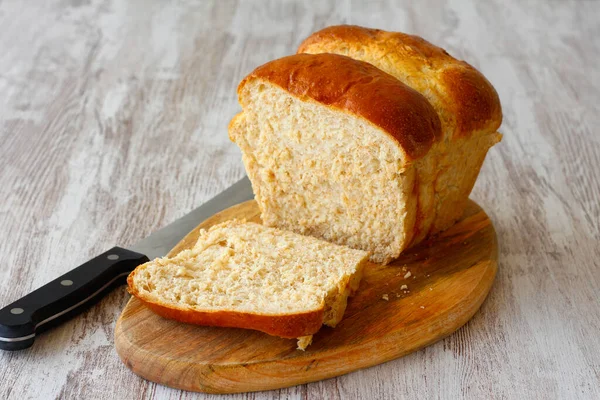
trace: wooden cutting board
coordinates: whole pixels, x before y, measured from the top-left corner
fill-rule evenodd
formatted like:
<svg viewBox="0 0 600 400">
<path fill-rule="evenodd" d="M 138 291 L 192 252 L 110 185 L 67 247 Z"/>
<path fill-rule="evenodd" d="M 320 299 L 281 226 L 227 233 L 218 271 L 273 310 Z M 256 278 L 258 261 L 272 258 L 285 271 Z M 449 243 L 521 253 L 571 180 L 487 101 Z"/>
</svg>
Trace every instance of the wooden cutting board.
<svg viewBox="0 0 600 400">
<path fill-rule="evenodd" d="M 296 341 L 274 337 L 260 332 L 240 329 L 203 327 L 180 323 L 158 317 L 133 297 L 127 304 L 115 327 L 115 345 L 120 358 L 133 372 L 146 379 L 175 388 L 214 393 L 229 393 L 275 389 L 330 378 L 398 358 L 444 338 L 465 324 L 480 307 L 492 285 L 497 269 L 497 245 L 495 231 L 489 218 L 477 204 L 470 202 L 463 218 L 454 226 L 437 237 L 409 250 L 395 262 L 386 266 L 371 264 L 367 266 L 358 293 L 350 299 L 343 319 L 335 329 L 324 327 L 314 336 L 313 344 L 304 351 L 296 350 Z M 170 256 L 194 245 L 200 229 L 234 218 L 245 218 L 250 221 L 260 222 L 259 210 L 253 200 L 228 209 L 203 222 L 173 249 Z"/>
</svg>

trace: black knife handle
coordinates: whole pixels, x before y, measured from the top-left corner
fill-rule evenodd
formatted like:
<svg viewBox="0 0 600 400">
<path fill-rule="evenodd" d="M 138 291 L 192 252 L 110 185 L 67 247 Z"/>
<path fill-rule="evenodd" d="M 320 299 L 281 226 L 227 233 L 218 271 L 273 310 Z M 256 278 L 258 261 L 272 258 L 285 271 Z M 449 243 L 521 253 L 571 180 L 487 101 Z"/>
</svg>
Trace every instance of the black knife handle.
<svg viewBox="0 0 600 400">
<path fill-rule="evenodd" d="M 33 344 L 36 334 L 78 314 L 97 301 L 114 286 L 125 283 L 127 275 L 137 266 L 147 262 L 148 258 L 142 254 L 118 247 L 115 247 L 94 258 L 25 296 L 0 310 L 0 350 L 18 350 L 27 348 Z"/>
</svg>

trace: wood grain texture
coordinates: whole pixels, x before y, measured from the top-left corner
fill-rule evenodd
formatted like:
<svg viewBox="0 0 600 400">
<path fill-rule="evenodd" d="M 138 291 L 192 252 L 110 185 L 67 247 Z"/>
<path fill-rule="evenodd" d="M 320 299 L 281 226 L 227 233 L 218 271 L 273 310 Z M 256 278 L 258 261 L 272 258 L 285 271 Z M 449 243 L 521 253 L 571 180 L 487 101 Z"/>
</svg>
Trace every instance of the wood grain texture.
<svg viewBox="0 0 600 400">
<path fill-rule="evenodd" d="M 284 339 L 249 330 L 193 326 L 162 318 L 154 313 L 135 297 L 129 300 L 115 327 L 115 346 L 120 357 L 129 368 L 141 377 L 175 388 L 212 393 L 233 393 L 277 389 L 334 377 L 401 357 L 444 338 L 465 324 L 479 308 L 490 290 L 497 270 L 497 242 L 493 225 L 483 210 L 472 202 L 458 223 L 437 237 L 412 248 L 387 266 L 371 263 L 367 265 L 357 294 L 350 299 L 343 319 L 334 329 L 322 328 L 313 338 L 313 343 L 304 351 L 297 350 L 296 340 Z M 252 200 L 227 209 L 203 222 L 169 253 L 170 257 L 195 245 L 200 230 L 231 219 L 241 219 L 261 223 L 258 205 Z"/>
<path fill-rule="evenodd" d="M 471 197 L 489 213 L 499 237 L 499 272 L 486 303 L 467 325 L 444 340 L 398 360 L 333 379 L 282 390 L 224 397 L 234 399 L 358 398 L 507 399 L 600 399 L 600 309 L 598 299 L 600 288 L 600 137 L 595 130 L 600 126 L 600 2 L 591 0 L 392 1 L 250 1 L 66 0 L 30 1 L 4 0 L 0 4 L 0 261 L 0 304 L 7 304 L 113 245 L 127 245 L 191 210 L 239 179 L 244 173 L 238 150 L 227 138 L 226 124 L 239 109 L 235 96 L 236 84 L 258 64 L 294 52 L 300 41 L 312 32 L 332 24 L 351 23 L 420 35 L 479 68 L 498 90 L 504 110 L 503 141 L 490 152 Z M 114 323 L 129 297 L 122 287 L 80 317 L 39 337 L 30 351 L 0 354 L 0 399 L 84 399 L 159 399 L 224 398 L 174 390 L 136 378 L 120 361 L 113 346 Z"/>
</svg>

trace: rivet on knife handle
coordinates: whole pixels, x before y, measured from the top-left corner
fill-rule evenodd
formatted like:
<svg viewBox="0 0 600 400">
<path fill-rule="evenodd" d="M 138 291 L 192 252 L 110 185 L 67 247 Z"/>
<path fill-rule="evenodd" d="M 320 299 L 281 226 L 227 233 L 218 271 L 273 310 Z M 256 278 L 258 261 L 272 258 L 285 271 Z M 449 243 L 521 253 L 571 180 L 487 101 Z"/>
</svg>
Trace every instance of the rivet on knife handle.
<svg viewBox="0 0 600 400">
<path fill-rule="evenodd" d="M 101 298 L 101 294 L 107 291 L 114 286 L 124 283 L 127 275 L 137 266 L 149 260 L 145 255 L 118 247 L 115 247 L 96 257 L 16 301 L 0 310 L 0 349 L 7 350 L 18 350 L 28 348 L 33 344 L 36 334 L 78 314 Z"/>
</svg>

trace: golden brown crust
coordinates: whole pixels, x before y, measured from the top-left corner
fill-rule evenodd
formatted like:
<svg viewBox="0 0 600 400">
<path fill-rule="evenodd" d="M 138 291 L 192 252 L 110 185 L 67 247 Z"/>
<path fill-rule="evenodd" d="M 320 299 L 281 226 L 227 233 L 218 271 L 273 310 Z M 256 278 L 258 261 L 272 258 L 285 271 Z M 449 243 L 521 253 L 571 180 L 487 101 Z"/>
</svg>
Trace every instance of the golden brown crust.
<svg viewBox="0 0 600 400">
<path fill-rule="evenodd" d="M 347 25 L 339 25 L 326 28 L 311 35 L 298 47 L 298 53 L 312 53 L 327 52 L 343 54 L 370 62 L 392 74 L 392 72 L 384 67 L 385 63 L 396 68 L 401 68 L 410 78 L 405 82 L 423 93 L 427 91 L 437 92 L 442 107 L 447 111 L 453 121 L 447 123 L 453 131 L 452 137 L 468 136 L 474 131 L 487 131 L 492 132 L 498 129 L 502 121 L 502 112 L 498 94 L 488 80 L 478 71 L 467 63 L 453 58 L 444 50 L 417 36 Z"/>
<path fill-rule="evenodd" d="M 456 67 L 445 69 L 441 74 L 441 80 L 445 85 L 448 93 L 454 100 L 453 107 L 456 117 L 456 131 L 458 136 L 466 136 L 475 131 L 495 131 L 500 127 L 502 120 L 502 112 L 498 94 L 489 81 L 478 71 L 465 62 L 459 62 Z"/>
<path fill-rule="evenodd" d="M 231 311 L 212 311 L 206 312 L 190 309 L 176 308 L 153 301 L 145 297 L 135 288 L 133 281 L 136 271 L 134 270 L 127 278 L 129 292 L 141 301 L 153 311 L 162 317 L 175 320 L 180 322 L 206 326 L 231 327 L 258 330 L 268 334 L 285 338 L 296 338 L 314 334 L 319 330 L 323 322 L 324 309 L 303 313 L 284 315 L 264 315 Z"/>
<path fill-rule="evenodd" d="M 409 159 L 417 159 L 426 154 L 436 140 L 441 139 L 441 126 L 439 118 L 431 105 L 421 94 L 405 85 L 392 76 L 367 63 L 339 55 L 331 54 L 300 54 L 286 57 L 270 62 L 257 68 L 241 82 L 238 88 L 238 94 L 249 81 L 257 79 L 264 80 L 279 86 L 293 95 L 302 99 L 311 99 L 333 108 L 363 117 L 389 134 L 399 143 Z"/>
</svg>

